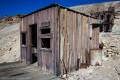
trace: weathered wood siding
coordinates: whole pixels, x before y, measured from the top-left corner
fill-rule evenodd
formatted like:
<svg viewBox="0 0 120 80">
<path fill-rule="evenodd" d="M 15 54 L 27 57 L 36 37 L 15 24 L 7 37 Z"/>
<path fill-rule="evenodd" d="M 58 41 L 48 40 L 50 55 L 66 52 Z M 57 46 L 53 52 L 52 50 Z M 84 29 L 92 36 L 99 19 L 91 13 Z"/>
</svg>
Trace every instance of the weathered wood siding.
<svg viewBox="0 0 120 80">
<path fill-rule="evenodd" d="M 48 71 L 57 74 L 65 74 L 67 69 L 67 72 L 78 69 L 79 68 L 81 64 L 88 64 L 89 62 L 89 50 L 94 47 L 91 47 L 91 45 L 97 45 L 97 39 L 98 34 L 95 34 L 99 32 L 98 29 L 93 29 L 94 34 L 91 34 L 91 35 L 95 35 L 97 36 L 92 36 L 94 40 L 90 41 L 90 33 L 91 32 L 90 23 L 91 20 L 86 16 L 70 10 L 62 8 L 56 7 L 53 7 L 46 9 L 22 18 L 21 25 L 21 32 L 26 32 L 26 39 L 27 45 L 26 43 L 26 48 L 21 46 L 22 48 L 22 53 L 27 63 L 30 63 L 31 61 L 31 47 L 30 31 L 29 26 L 33 24 L 37 24 L 37 48 L 38 64 L 42 70 Z M 46 50 L 41 48 L 41 38 L 44 37 L 40 32 L 40 28 L 43 26 L 41 24 L 44 22 L 50 22 L 50 24 L 51 32 L 49 36 L 51 39 L 51 48 Z M 93 41 L 96 40 L 96 42 Z M 26 51 L 26 55 L 25 53 Z"/>
<path fill-rule="evenodd" d="M 99 20 L 90 18 L 89 21 L 90 19 L 89 23 L 90 21 L 90 29 L 91 27 L 90 34 L 91 40 L 90 44 L 90 48 L 93 49 L 99 49 L 99 36 L 100 30 L 101 24 L 100 26 Z"/>
<path fill-rule="evenodd" d="M 99 49 L 99 28 L 100 30 L 99 26 L 95 25 L 92 25 L 92 34 L 91 45 L 91 49 Z"/>
<path fill-rule="evenodd" d="M 82 64 L 89 64 L 90 62 L 90 52 L 89 54 L 91 47 L 92 49 L 91 45 L 96 45 L 94 46 L 96 47 L 98 45 L 97 42 L 91 41 L 90 40 L 90 21 L 89 17 L 73 12 L 66 9 L 60 9 L 60 55 L 61 67 L 61 71 L 64 71 L 61 73 L 65 73 L 67 69 L 68 72 L 76 69 L 81 66 L 79 65 Z M 92 39 L 98 40 L 97 35 L 98 36 L 99 31 L 97 28 L 96 30 L 94 29 L 93 34 L 96 35 L 97 36 L 93 36 L 91 37 L 95 37 Z M 90 43 L 92 42 L 92 44 Z"/>
<path fill-rule="evenodd" d="M 26 62 L 29 63 L 31 62 L 31 46 L 30 48 L 31 44 L 30 44 L 31 42 L 30 35 L 29 26 L 33 24 L 37 24 L 37 52 L 38 60 L 38 64 L 41 68 L 43 70 L 50 71 L 48 72 L 56 73 L 58 68 L 56 68 L 57 63 L 59 63 L 58 60 L 60 58 L 56 57 L 60 55 L 58 53 L 59 51 L 59 33 L 58 29 L 59 30 L 57 26 L 58 26 L 58 19 L 57 21 L 58 15 L 58 8 L 56 7 L 51 7 L 53 8 L 49 8 L 36 13 L 30 15 L 23 18 L 21 22 L 21 32 L 26 32 L 26 36 L 27 34 L 26 39 L 27 43 L 26 45 L 27 53 L 25 54 L 22 46 L 21 45 L 22 49 L 23 53 L 22 51 L 23 56 L 26 55 L 25 58 L 26 58 Z M 50 22 L 50 26 L 49 26 L 51 30 L 51 48 L 48 50 L 41 49 L 41 39 L 42 35 L 41 37 L 40 32 L 41 23 L 43 23 L 44 22 Z"/>
</svg>

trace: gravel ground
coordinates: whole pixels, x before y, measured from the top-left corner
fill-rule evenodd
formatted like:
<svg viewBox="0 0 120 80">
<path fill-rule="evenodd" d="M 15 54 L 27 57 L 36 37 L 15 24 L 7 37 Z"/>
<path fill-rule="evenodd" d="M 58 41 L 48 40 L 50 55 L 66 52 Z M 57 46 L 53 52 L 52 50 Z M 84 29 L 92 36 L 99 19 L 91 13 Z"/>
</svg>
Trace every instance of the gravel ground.
<svg viewBox="0 0 120 80">
<path fill-rule="evenodd" d="M 68 73 L 68 77 L 67 80 L 120 80 L 120 75 L 119 77 L 120 73 L 120 57 L 116 57 L 115 59 L 110 59 L 106 61 L 103 62 L 102 66 L 91 66 L 86 69 L 81 69 L 77 71 L 73 72 L 69 74 Z"/>
</svg>

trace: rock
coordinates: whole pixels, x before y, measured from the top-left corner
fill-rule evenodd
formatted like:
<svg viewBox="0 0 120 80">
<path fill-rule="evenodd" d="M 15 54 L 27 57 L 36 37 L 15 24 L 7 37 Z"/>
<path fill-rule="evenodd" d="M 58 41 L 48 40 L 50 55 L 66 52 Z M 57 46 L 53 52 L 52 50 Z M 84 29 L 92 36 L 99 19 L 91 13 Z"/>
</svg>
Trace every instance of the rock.
<svg viewBox="0 0 120 80">
<path fill-rule="evenodd" d="M 112 33 L 105 33 L 103 34 L 102 32 L 100 35 L 101 35 L 100 38 L 101 40 L 104 43 L 104 47 L 103 50 L 104 50 L 104 56 L 109 58 L 109 57 L 118 56 L 120 55 L 120 35 L 117 35 Z M 105 36 L 105 35 L 111 35 L 111 36 Z M 103 36 L 104 35 L 104 36 Z"/>
<path fill-rule="evenodd" d="M 9 48 L 9 51 L 13 50 L 11 49 L 13 48 Z"/>
</svg>

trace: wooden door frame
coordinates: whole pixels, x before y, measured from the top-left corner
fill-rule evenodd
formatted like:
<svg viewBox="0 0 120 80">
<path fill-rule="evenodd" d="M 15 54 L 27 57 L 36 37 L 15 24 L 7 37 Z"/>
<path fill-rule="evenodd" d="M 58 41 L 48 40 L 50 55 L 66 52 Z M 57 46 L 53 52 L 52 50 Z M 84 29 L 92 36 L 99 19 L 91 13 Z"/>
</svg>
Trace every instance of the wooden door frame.
<svg viewBox="0 0 120 80">
<path fill-rule="evenodd" d="M 29 26 L 29 34 L 28 38 L 29 42 L 28 41 L 28 46 L 29 50 L 28 48 L 29 52 L 28 50 L 29 54 L 28 52 L 29 56 L 28 54 L 30 60 L 30 64 L 32 64 L 33 59 L 32 61 L 32 36 L 31 32 L 32 34 L 31 28 L 34 27 L 38 28 L 37 25 L 38 24 L 32 24 L 30 25 Z M 37 26 L 32 26 L 35 25 Z M 37 57 L 38 59 L 38 54 Z M 37 37 L 38 37 L 38 36 L 37 35 Z"/>
</svg>

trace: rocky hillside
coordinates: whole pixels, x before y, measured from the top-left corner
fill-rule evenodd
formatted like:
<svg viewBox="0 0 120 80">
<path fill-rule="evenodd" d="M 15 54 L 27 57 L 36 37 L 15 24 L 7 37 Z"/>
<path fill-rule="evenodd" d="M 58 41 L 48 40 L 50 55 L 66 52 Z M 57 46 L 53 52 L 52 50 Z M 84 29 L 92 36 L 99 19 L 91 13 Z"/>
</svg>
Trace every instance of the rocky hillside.
<svg viewBox="0 0 120 80">
<path fill-rule="evenodd" d="M 115 9 L 115 11 L 120 11 L 120 1 L 111 1 L 111 2 L 97 3 L 98 4 L 94 3 L 96 4 L 91 4 L 81 5 L 70 7 L 71 9 L 84 13 L 89 15 L 89 13 L 93 13 L 103 11 L 107 11 L 109 7 L 114 7 Z"/>
<path fill-rule="evenodd" d="M 0 22 L 0 63 L 7 62 L 13 62 L 21 60 L 20 59 L 20 23 L 16 22 L 8 21 L 4 21 Z"/>
</svg>

